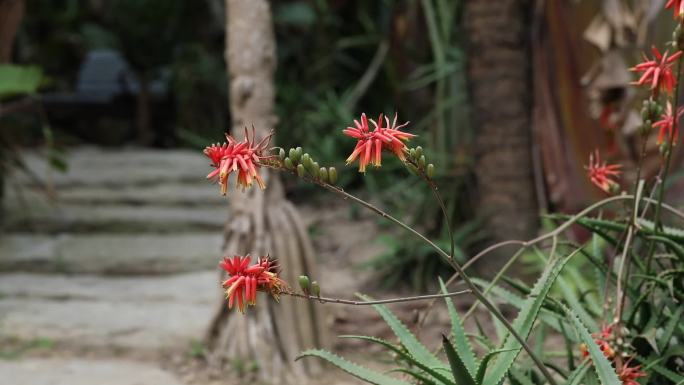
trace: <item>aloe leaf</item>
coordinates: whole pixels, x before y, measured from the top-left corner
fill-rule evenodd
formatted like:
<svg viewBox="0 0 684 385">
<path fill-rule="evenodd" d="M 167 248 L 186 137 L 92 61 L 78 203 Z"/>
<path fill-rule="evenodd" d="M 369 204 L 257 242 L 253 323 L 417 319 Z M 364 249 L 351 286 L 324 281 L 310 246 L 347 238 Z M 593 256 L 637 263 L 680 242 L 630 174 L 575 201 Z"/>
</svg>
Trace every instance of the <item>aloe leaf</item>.
<svg viewBox="0 0 684 385">
<path fill-rule="evenodd" d="M 579 385 L 583 379 L 587 372 L 590 366 L 590 362 L 587 360 L 585 360 L 574 370 L 572 372 L 569 376 L 566 382 L 566 385 Z"/>
<path fill-rule="evenodd" d="M 529 377 L 521 371 L 514 368 L 511 368 L 510 373 L 511 377 L 517 381 L 520 385 L 535 385 Z"/>
<path fill-rule="evenodd" d="M 325 350 L 317 349 L 311 349 L 303 352 L 295 359 L 298 360 L 304 357 L 317 357 L 325 360 L 336 366 L 346 372 L 362 380 L 375 385 L 410 385 L 409 383 L 374 371 L 347 360 L 335 354 Z"/>
<path fill-rule="evenodd" d="M 372 305 L 375 309 L 382 317 L 397 337 L 401 343 L 412 356 L 417 360 L 431 367 L 446 367 L 444 363 L 442 362 L 426 348 L 392 312 L 385 305 Z M 367 301 L 371 300 L 368 296 L 362 295 L 360 293 L 359 297 Z"/>
<path fill-rule="evenodd" d="M 651 372 L 655 372 L 661 375 L 671 381 L 675 384 L 680 384 L 684 383 L 684 376 L 683 376 L 668 369 L 658 363 L 662 360 L 657 357 L 646 359 L 639 356 L 637 357 L 644 366 L 642 370 L 647 373 Z"/>
<path fill-rule="evenodd" d="M 405 368 L 398 368 L 391 371 L 389 372 L 399 372 L 407 374 L 413 377 L 417 380 L 418 380 L 421 385 L 438 385 L 435 381 L 431 379 L 419 372 L 418 371 Z"/>
<path fill-rule="evenodd" d="M 447 337 L 443 335 L 443 344 L 446 355 L 450 364 L 453 376 L 456 384 L 461 385 L 476 385 L 474 381 L 472 376 L 459 355 L 450 342 Z"/>
<path fill-rule="evenodd" d="M 569 255 L 565 257 L 554 258 L 548 262 L 544 271 L 532 290 L 530 294 L 526 299 L 516 319 L 512 322 L 512 326 L 522 338 L 527 338 L 532 330 L 535 321 L 553 284 L 563 268 L 568 261 L 582 249 L 577 249 Z M 491 385 L 498 385 L 513 364 L 515 360 L 522 348 L 521 344 L 514 338 L 506 338 L 502 347 L 504 349 L 513 349 L 513 350 L 497 356 L 494 366 L 488 376 L 485 377 L 484 384 Z"/>
<path fill-rule="evenodd" d="M 598 346 L 584 324 L 580 320 L 575 312 L 571 308 L 566 308 L 565 310 L 576 329 L 581 340 L 586 345 L 596 373 L 602 385 L 620 385 L 622 384 L 610 362 L 608 360 Z"/>
<path fill-rule="evenodd" d="M 359 339 L 379 344 L 390 350 L 406 360 L 413 365 L 427 373 L 428 375 L 433 377 L 437 380 L 446 385 L 455 385 L 454 382 L 437 371 L 439 369 L 443 369 L 450 374 L 450 369 L 441 365 L 437 367 L 432 367 L 414 357 L 408 352 L 401 349 L 387 341 L 376 337 L 357 335 L 344 335 L 339 338 L 352 338 Z"/>
<path fill-rule="evenodd" d="M 670 319 L 666 325 L 663 333 L 659 341 L 658 345 L 658 349 L 660 352 L 664 352 L 670 342 L 675 329 L 678 324 L 682 314 L 684 310 L 684 306 L 679 306 Z"/>
<path fill-rule="evenodd" d="M 477 384 L 482 384 L 486 371 L 489 361 L 493 358 L 498 354 L 510 351 L 517 350 L 515 349 L 501 349 L 497 350 L 493 350 L 487 353 L 483 358 L 478 367 L 478 368 L 475 380 Z"/>
<path fill-rule="evenodd" d="M 477 369 L 477 365 L 474 353 L 471 345 L 466 335 L 462 321 L 455 307 L 452 299 L 446 296 L 445 300 L 448 312 L 451 318 L 452 332 L 456 349 L 460 356 L 464 364 L 471 376 L 475 374 Z M 447 293 L 447 289 L 440 277 L 439 282 L 443 293 Z"/>
<path fill-rule="evenodd" d="M 591 330 L 597 330 L 599 327 L 595 320 L 591 316 L 580 303 L 573 289 L 567 282 L 563 277 L 558 277 L 558 284 L 565 299 L 572 308 L 578 310 L 578 315 L 584 324 L 588 326 Z"/>
<path fill-rule="evenodd" d="M 680 260 L 684 262 L 684 247 L 680 246 L 683 241 L 674 241 L 666 237 L 660 236 L 651 236 L 647 238 L 663 243 L 671 249 L 677 256 Z"/>
</svg>

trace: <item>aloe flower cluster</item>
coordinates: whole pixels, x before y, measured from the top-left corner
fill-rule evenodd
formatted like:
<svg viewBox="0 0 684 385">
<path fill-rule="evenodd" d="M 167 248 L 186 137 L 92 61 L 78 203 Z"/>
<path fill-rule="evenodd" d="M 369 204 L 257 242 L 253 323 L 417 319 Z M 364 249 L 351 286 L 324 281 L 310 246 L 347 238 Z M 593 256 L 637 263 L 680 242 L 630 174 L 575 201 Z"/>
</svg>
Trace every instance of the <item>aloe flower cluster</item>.
<svg viewBox="0 0 684 385">
<path fill-rule="evenodd" d="M 338 177 L 335 167 L 322 167 L 307 153 L 303 153 L 301 147 L 290 149 L 288 154 L 281 148 L 276 155 L 270 155 L 268 146 L 272 135 L 268 135 L 257 143 L 253 129 L 251 134 L 245 129 L 244 139 L 240 141 L 226 133 L 227 142 L 222 144 L 213 144 L 204 149 L 204 153 L 210 160 L 210 164 L 214 169 L 207 175 L 207 179 L 219 182 L 221 194 L 226 195 L 228 188 L 228 179 L 231 173 L 237 172 L 236 187 L 243 189 L 251 187 L 254 181 L 263 189 L 266 185 L 259 173 L 260 167 L 270 167 L 293 172 L 303 178 L 308 178 L 318 183 L 334 185 Z M 368 163 L 380 168 L 382 152 L 386 151 L 391 153 L 413 170 L 422 169 L 430 178 L 434 172 L 434 165 L 425 165 L 425 158 L 420 147 L 408 150 L 405 142 L 416 136 L 399 130 L 409 123 L 397 124 L 396 114 L 392 122 L 381 113 L 377 121 L 367 118 L 364 112 L 359 120 L 354 120 L 355 127 L 348 127 L 343 133 L 358 140 L 355 148 L 347 161 L 347 165 L 359 158 L 359 172 L 365 172 Z M 252 266 L 250 256 L 241 256 L 237 255 L 232 258 L 225 257 L 220 266 L 229 276 L 223 283 L 229 308 L 233 308 L 236 304 L 239 311 L 244 313 L 246 306 L 255 306 L 258 291 L 269 293 L 276 299 L 288 286 L 279 276 L 277 267 L 269 257 L 262 257 Z M 370 131 L 369 121 L 374 125 Z"/>
<path fill-rule="evenodd" d="M 380 114 L 377 122 L 371 119 L 370 120 L 374 127 L 370 132 L 367 116 L 363 113 L 360 120 L 354 120 L 355 127 L 349 127 L 343 131 L 344 134 L 358 140 L 356 146 L 351 154 L 346 161 L 347 165 L 352 163 L 359 157 L 359 172 L 365 173 L 367 164 L 371 164 L 376 167 L 381 167 L 381 154 L 383 150 L 387 150 L 395 154 L 400 160 L 404 161 L 407 148 L 404 142 L 416 136 L 399 130 L 406 126 L 409 122 L 397 125 L 397 114 L 391 124 L 389 118 Z"/>
<path fill-rule="evenodd" d="M 228 307 L 231 308 L 237 303 L 238 310 L 244 314 L 245 305 L 252 306 L 256 305 L 256 295 L 257 291 L 262 291 L 270 294 L 277 300 L 282 292 L 286 287 L 285 282 L 279 277 L 278 268 L 274 261 L 266 257 L 260 257 L 255 265 L 251 265 L 251 256 L 239 256 L 237 255 L 232 258 L 227 257 L 220 263 L 220 267 L 228 273 L 229 277 L 222 283 L 228 302 Z"/>
<path fill-rule="evenodd" d="M 589 178 L 592 183 L 605 192 L 608 193 L 615 191 L 619 186 L 615 179 L 616 177 L 620 175 L 620 165 L 609 165 L 605 162 L 601 163 L 599 151 L 597 149 L 594 154 L 590 154 L 589 165 L 585 167 Z"/>
<path fill-rule="evenodd" d="M 207 179 L 218 181 L 221 190 L 221 194 L 226 195 L 228 187 L 227 185 L 229 175 L 234 172 L 237 172 L 237 176 L 236 185 L 243 189 L 251 187 L 254 179 L 262 190 L 265 188 L 265 184 L 258 172 L 260 166 L 260 162 L 269 157 L 263 155 L 267 149 L 271 135 L 267 136 L 259 142 L 255 144 L 254 131 L 252 133 L 251 138 L 246 128 L 243 141 L 237 141 L 233 136 L 226 134 L 227 143 L 219 144 L 214 144 L 205 148 L 204 153 L 210 160 L 214 170 L 207 175 Z"/>
<path fill-rule="evenodd" d="M 650 90 L 650 97 L 644 101 L 644 107 L 642 111 L 643 122 L 641 132 L 645 141 L 653 129 L 658 129 L 657 141 L 663 154 L 668 154 L 670 145 L 675 145 L 678 139 L 678 120 L 684 112 L 684 108 L 680 107 L 673 108 L 671 99 L 677 86 L 678 79 L 673 68 L 680 60 L 684 53 L 679 47 L 684 19 L 684 0 L 668 0 L 664 8 L 673 10 L 675 19 L 679 20 L 679 24 L 673 35 L 676 52 L 670 54 L 668 50 L 663 53 L 654 45 L 651 49 L 652 57 L 643 54 L 643 61 L 630 69 L 638 74 L 639 78 L 631 84 L 646 87 Z M 610 165 L 600 162 L 598 150 L 589 156 L 589 165 L 585 167 L 589 179 L 595 186 L 608 193 L 616 193 L 619 189 L 619 185 L 616 179 L 620 174 L 619 165 Z M 665 102 L 666 108 L 663 108 L 660 101 L 662 90 L 665 95 Z"/>
<path fill-rule="evenodd" d="M 674 17 L 677 18 L 684 16 L 684 1 L 682 0 L 668 0 L 665 6 L 666 9 L 673 9 L 674 13 Z"/>
<path fill-rule="evenodd" d="M 603 326 L 600 332 L 593 334 L 594 340 L 607 359 L 615 362 L 616 372 L 623 385 L 639 385 L 636 379 L 647 376 L 648 375 L 642 370 L 640 365 L 631 366 L 632 356 L 624 362 L 616 363 L 617 353 L 616 345 L 618 340 L 615 334 L 615 328 L 613 325 Z M 585 359 L 588 359 L 589 353 L 585 344 L 580 344 L 580 351 Z"/>
<path fill-rule="evenodd" d="M 641 85 L 647 85 L 654 92 L 660 89 L 671 95 L 676 84 L 676 78 L 673 73 L 672 68 L 675 61 L 682 55 L 681 50 L 668 57 L 667 50 L 663 55 L 656 47 L 652 47 L 653 59 L 650 59 L 644 54 L 644 61 L 631 69 L 633 71 L 642 73 L 641 77 L 632 84 Z"/>
</svg>

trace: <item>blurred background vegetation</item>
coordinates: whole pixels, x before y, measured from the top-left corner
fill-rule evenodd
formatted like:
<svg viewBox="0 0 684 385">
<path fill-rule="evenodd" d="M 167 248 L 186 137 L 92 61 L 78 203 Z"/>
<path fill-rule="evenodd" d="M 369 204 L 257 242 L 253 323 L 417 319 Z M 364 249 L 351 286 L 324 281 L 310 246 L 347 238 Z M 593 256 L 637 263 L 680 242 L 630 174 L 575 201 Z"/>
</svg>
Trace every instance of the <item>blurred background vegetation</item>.
<svg viewBox="0 0 684 385">
<path fill-rule="evenodd" d="M 472 154 L 468 152 L 474 136 L 469 121 L 461 22 L 463 11 L 460 0 L 411 0 L 353 1 L 296 0 L 273 2 L 278 59 L 276 78 L 278 123 L 276 143 L 284 147 L 301 145 L 321 162 L 342 168 L 352 143 L 339 132 L 363 111 L 370 115 L 399 113 L 400 121 L 412 121 L 409 130 L 419 135 L 415 144 L 431 148 L 430 160 L 436 163 L 456 232 L 459 258 L 478 237 L 478 224 L 471 205 Z M 162 147 L 203 148 L 207 143 L 220 141 L 230 122 L 224 54 L 224 1 L 138 0 L 28 0 L 13 54 L 13 63 L 37 66 L 44 75 L 40 91 L 48 119 L 36 121 L 34 111 L 12 114 L 12 134 L 12 143 L 39 144 L 45 141 L 45 127 L 50 127 L 51 141 L 58 147 L 87 143 L 105 146 L 140 144 Z M 413 178 L 396 177 L 407 174 L 400 162 L 386 162 L 385 172 L 363 175 L 352 172 L 343 173 L 341 183 L 346 189 L 365 186 L 365 193 L 373 200 L 389 206 L 418 227 L 448 243 L 448 233 L 429 191 Z M 377 241 L 387 243 L 389 252 L 364 266 L 377 269 L 389 286 L 407 277 L 414 287 L 421 287 L 445 266 L 433 253 L 407 237 L 385 237 Z M 125 64 L 125 79 L 117 78 L 112 82 L 124 83 L 128 92 L 98 106 L 82 102 L 84 83 L 108 81 L 88 78 L 89 64 L 106 73 L 106 67 L 119 65 L 120 58 Z M 288 194 L 297 201 L 318 193 L 314 188 L 289 181 Z M 102 51 L 110 56 L 99 60 Z"/>
<path fill-rule="evenodd" d="M 363 111 L 370 115 L 399 113 L 399 120 L 412 122 L 407 129 L 419 135 L 414 144 L 429 148 L 430 160 L 437 166 L 439 183 L 452 219 L 459 260 L 485 243 L 487 213 L 475 209 L 478 195 L 477 137 L 469 98 L 467 40 L 463 0 L 281 0 L 272 2 L 278 55 L 276 79 L 278 122 L 275 141 L 281 147 L 302 146 L 321 163 L 341 168 L 353 144 L 340 131 Z M 179 0 L 25 0 L 26 9 L 10 62 L 39 71 L 41 111 L 30 110 L 0 117 L 13 130 L 0 130 L 5 147 L 46 143 L 55 148 L 84 143 L 105 146 L 137 145 L 201 149 L 205 144 L 220 141 L 230 122 L 224 51 L 224 2 L 220 0 L 189 1 Z M 541 211 L 548 209 L 576 210 L 591 196 L 582 168 L 590 149 L 606 145 L 596 119 L 590 116 L 579 78 L 597 61 L 597 50 L 581 41 L 585 28 L 600 11 L 600 2 L 569 2 L 550 3 L 543 14 L 532 14 L 522 27 L 536 26 L 528 60 L 548 71 L 532 71 L 529 88 L 549 82 L 551 96 L 535 94 L 535 101 L 553 100 L 540 107 L 529 101 L 529 116 L 534 108 L 555 109 L 557 127 L 535 115 L 534 140 L 535 187 L 530 187 Z M 389 160 L 383 166 L 383 173 L 359 174 L 351 171 L 340 175 L 343 188 L 362 190 L 366 197 L 388 207 L 447 247 L 449 239 L 443 219 L 427 188 L 405 174 L 402 164 Z M 388 252 L 365 265 L 378 270 L 387 286 L 404 280 L 417 288 L 445 269 L 440 259 L 409 237 L 387 237 L 377 240 L 388 245 Z M 315 199 L 318 192 L 313 187 L 286 181 L 288 195 L 296 201 Z M 669 30 L 647 19 L 647 31 Z M 534 13 L 533 2 L 521 2 Z M 56 154 L 54 164 L 66 167 Z M 494 105 L 491 111 L 505 110 Z M 536 219 L 537 211 L 527 216 Z M 563 151 L 556 151 L 559 142 Z"/>
</svg>

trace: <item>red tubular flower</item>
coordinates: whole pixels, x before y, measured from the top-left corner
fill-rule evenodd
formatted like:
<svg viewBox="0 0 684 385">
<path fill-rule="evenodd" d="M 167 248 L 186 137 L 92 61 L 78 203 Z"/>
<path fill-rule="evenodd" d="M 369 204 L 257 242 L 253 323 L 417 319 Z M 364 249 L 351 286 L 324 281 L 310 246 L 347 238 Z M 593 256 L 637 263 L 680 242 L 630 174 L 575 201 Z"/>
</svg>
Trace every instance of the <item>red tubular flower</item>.
<svg viewBox="0 0 684 385">
<path fill-rule="evenodd" d="M 606 357 L 606 358 L 611 359 L 615 356 L 615 350 L 611 346 L 609 342 L 613 336 L 613 329 L 612 325 L 608 325 L 603 327 L 600 332 L 592 334 L 595 342 Z M 585 344 L 580 344 L 580 350 L 583 357 L 587 357 L 589 354 L 588 350 Z"/>
<path fill-rule="evenodd" d="M 666 10 L 667 9 L 673 8 L 674 12 L 674 17 L 676 18 L 681 17 L 684 12 L 684 1 L 682 0 L 668 0 L 665 6 Z"/>
<path fill-rule="evenodd" d="M 654 45 L 652 51 L 654 59 L 650 59 L 644 54 L 644 61 L 631 69 L 631 71 L 643 73 L 637 82 L 631 83 L 638 85 L 650 85 L 651 90 L 661 89 L 666 91 L 671 95 L 676 83 L 676 78 L 673 73 L 672 69 L 673 63 L 676 60 L 683 54 L 681 50 L 669 57 L 667 50 L 663 56 Z"/>
<path fill-rule="evenodd" d="M 211 166 L 216 169 L 207 175 L 207 179 L 214 180 L 218 180 L 221 188 L 221 192 L 224 196 L 227 191 L 227 184 L 229 175 L 234 171 L 238 171 L 236 185 L 241 186 L 243 190 L 251 186 L 254 178 L 261 189 L 265 189 L 265 183 L 258 173 L 259 165 L 259 161 L 269 157 L 261 155 L 266 149 L 272 135 L 267 136 L 258 143 L 254 144 L 254 130 L 250 139 L 247 129 L 245 129 L 245 137 L 243 141 L 239 142 L 233 137 L 227 133 L 226 136 L 228 143 L 218 144 L 214 144 L 205 148 L 204 153 L 211 161 Z"/>
<path fill-rule="evenodd" d="M 349 127 L 342 132 L 353 138 L 358 139 L 357 145 L 351 155 L 347 158 L 346 163 L 351 164 L 359 157 L 359 172 L 365 172 L 366 166 L 370 163 L 377 167 L 381 167 L 381 153 L 383 149 L 393 152 L 400 160 L 404 161 L 406 148 L 404 142 L 416 136 L 399 130 L 409 124 L 407 122 L 397 126 L 397 116 L 395 115 L 393 122 L 390 124 L 389 118 L 380 114 L 377 123 L 371 119 L 374 126 L 372 133 L 369 129 L 368 120 L 364 112 L 360 121 L 354 120 L 355 127 Z"/>
<path fill-rule="evenodd" d="M 636 380 L 637 378 L 644 377 L 647 375 L 645 372 L 641 371 L 641 366 L 639 365 L 631 367 L 629 365 L 631 359 L 623 364 L 621 368 L 617 374 L 623 385 L 640 385 Z"/>
<path fill-rule="evenodd" d="M 660 144 L 665 140 L 669 140 L 672 133 L 674 129 L 674 142 L 675 144 L 678 137 L 678 121 L 681 116 L 684 112 L 684 108 L 680 107 L 677 110 L 677 115 L 675 118 L 673 115 L 673 110 L 672 106 L 670 102 L 667 103 L 666 111 L 662 115 L 660 120 L 654 123 L 653 122 L 653 127 L 659 129 L 657 143 Z"/>
<path fill-rule="evenodd" d="M 588 172 L 588 176 L 592 183 L 601 189 L 606 192 L 610 192 L 612 188 L 617 187 L 618 183 L 610 178 L 616 177 L 620 175 L 620 171 L 618 171 L 621 165 L 607 165 L 605 161 L 603 164 L 601 164 L 598 150 L 596 150 L 594 154 L 590 154 L 589 165 L 584 167 Z"/>
<path fill-rule="evenodd" d="M 229 274 L 229 278 L 223 282 L 222 286 L 226 291 L 229 309 L 233 307 L 236 301 L 240 312 L 244 313 L 245 305 L 252 306 L 256 305 L 256 295 L 257 291 L 263 291 L 269 293 L 278 301 L 280 294 L 286 286 L 284 281 L 278 277 L 277 265 L 273 261 L 267 257 L 260 257 L 255 265 L 250 265 L 251 261 L 251 256 L 239 256 L 235 255 L 232 259 L 224 256 L 224 260 L 218 265 L 222 268 Z"/>
</svg>

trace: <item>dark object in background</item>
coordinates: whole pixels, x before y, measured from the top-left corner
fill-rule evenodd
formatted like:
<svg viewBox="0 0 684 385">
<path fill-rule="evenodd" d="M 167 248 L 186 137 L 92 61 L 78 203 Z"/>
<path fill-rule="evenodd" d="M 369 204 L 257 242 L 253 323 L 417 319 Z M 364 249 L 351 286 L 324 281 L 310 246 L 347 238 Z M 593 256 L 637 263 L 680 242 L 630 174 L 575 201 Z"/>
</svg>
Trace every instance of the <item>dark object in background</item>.
<svg viewBox="0 0 684 385">
<path fill-rule="evenodd" d="M 48 117 L 55 126 L 61 127 L 63 131 L 73 134 L 86 141 L 104 145 L 114 145 L 123 143 L 135 137 L 136 100 L 141 88 L 129 66 L 118 51 L 109 49 L 91 50 L 87 55 L 79 70 L 73 93 L 58 92 L 45 94 L 43 98 Z M 174 141 L 172 118 L 173 103 L 170 97 L 165 77 L 160 77 L 149 84 L 154 137 L 152 143 L 158 146 L 168 146 Z"/>
</svg>

